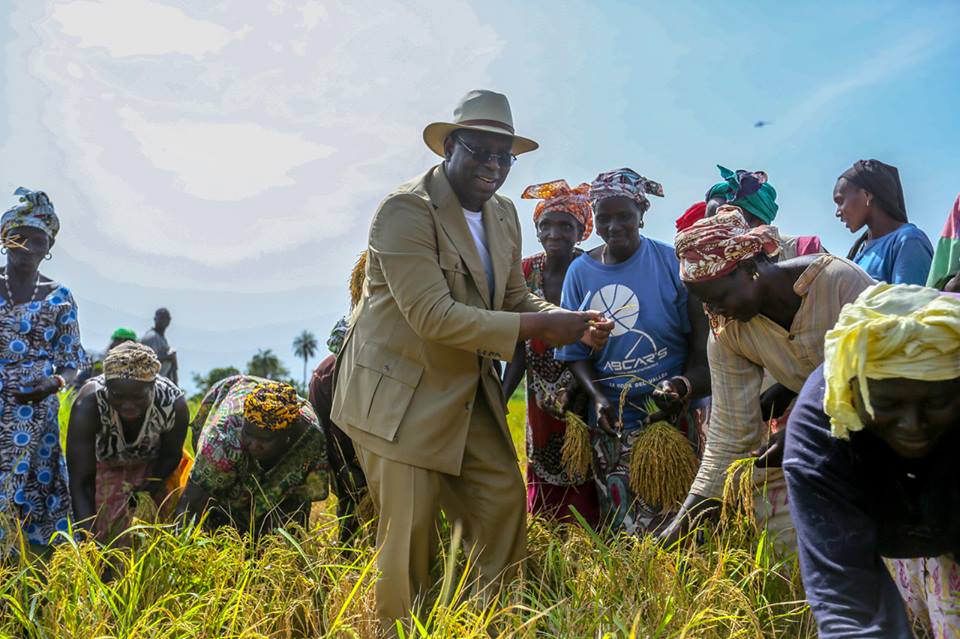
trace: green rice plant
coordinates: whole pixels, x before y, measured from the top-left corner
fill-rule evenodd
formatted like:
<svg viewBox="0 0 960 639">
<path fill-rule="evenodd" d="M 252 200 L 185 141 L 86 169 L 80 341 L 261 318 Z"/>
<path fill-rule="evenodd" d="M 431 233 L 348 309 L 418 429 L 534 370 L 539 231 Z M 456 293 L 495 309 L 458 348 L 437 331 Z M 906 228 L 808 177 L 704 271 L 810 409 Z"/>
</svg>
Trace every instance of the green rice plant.
<svg viewBox="0 0 960 639">
<path fill-rule="evenodd" d="M 358 540 L 356 547 L 344 548 L 338 542 L 334 498 L 313 508 L 309 529 L 282 529 L 254 541 L 229 528 L 207 533 L 201 526 L 135 522 L 114 546 L 66 537 L 47 555 L 35 555 L 11 522 L 0 522 L 9 533 L 0 546 L 0 637 L 52 638 L 236 638 L 377 637 L 374 590 L 377 549 Z M 757 638 L 808 639 L 816 634 L 805 602 L 794 555 L 779 556 L 764 533 L 737 516 L 722 526 L 702 530 L 703 545 L 666 550 L 649 538 L 637 538 L 605 529 L 593 530 L 585 522 L 562 524 L 531 517 L 528 530 L 528 559 L 522 576 L 498 589 L 479 590 L 474 583 L 473 554 L 464 546 L 459 526 L 443 524 L 436 583 L 401 636 L 406 638 L 569 637 L 676 639 Z M 509 421 L 521 457 L 524 452 L 523 401 L 512 400 Z M 369 525 L 357 539 L 373 538 Z"/>
</svg>

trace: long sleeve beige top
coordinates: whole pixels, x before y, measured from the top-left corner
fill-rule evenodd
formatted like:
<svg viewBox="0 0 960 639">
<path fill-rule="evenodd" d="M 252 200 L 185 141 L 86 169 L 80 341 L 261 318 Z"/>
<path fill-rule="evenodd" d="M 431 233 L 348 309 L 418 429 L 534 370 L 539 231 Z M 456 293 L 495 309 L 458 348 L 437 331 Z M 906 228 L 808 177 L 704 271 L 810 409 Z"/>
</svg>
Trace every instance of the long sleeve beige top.
<svg viewBox="0 0 960 639">
<path fill-rule="evenodd" d="M 708 342 L 708 357 L 712 382 L 712 409 L 703 460 L 690 492 L 705 497 L 720 497 L 727 469 L 733 461 L 746 457 L 761 444 L 764 424 L 760 409 L 759 398 L 765 369 L 780 383 L 798 393 L 810 373 L 824 361 L 824 334 L 834 326 L 842 306 L 855 300 L 859 293 L 874 282 L 863 270 L 845 259 L 825 254 L 809 265 L 794 285 L 794 291 L 803 299 L 789 331 L 761 314 L 746 322 L 729 321 L 719 335 L 711 335 Z"/>
</svg>

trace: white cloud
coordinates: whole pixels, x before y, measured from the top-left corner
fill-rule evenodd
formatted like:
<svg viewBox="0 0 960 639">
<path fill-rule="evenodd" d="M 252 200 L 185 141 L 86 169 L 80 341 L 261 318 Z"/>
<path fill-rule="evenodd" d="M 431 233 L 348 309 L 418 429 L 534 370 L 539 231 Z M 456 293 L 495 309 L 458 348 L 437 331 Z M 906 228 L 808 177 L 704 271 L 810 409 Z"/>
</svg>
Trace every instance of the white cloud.
<svg viewBox="0 0 960 639">
<path fill-rule="evenodd" d="M 219 24 L 190 17 L 182 10 L 149 0 L 74 0 L 55 4 L 51 15 L 60 25 L 63 33 L 78 39 L 80 48 L 105 48 L 112 56 L 119 57 L 180 53 L 198 58 L 219 51 L 232 41 L 243 36 L 247 29 L 233 32 Z"/>
<path fill-rule="evenodd" d="M 124 107 L 118 111 L 122 123 L 136 138 L 144 155 L 156 168 L 172 172 L 178 177 L 185 193 L 204 199 L 226 201 L 239 201 L 258 194 L 274 186 L 286 186 L 294 183 L 289 174 L 292 169 L 310 161 L 330 157 L 337 149 L 304 140 L 297 136 L 272 130 L 257 124 L 194 122 L 181 120 L 169 123 L 149 122 L 133 109 Z"/>
<path fill-rule="evenodd" d="M 311 278 L 314 283 L 343 280 L 327 266 L 357 252 L 377 200 L 392 187 L 426 167 L 430 157 L 419 138 L 424 123 L 448 116 L 456 99 L 468 88 L 490 85 L 488 71 L 503 46 L 495 31 L 463 0 L 412 5 L 402 0 L 361 0 L 346 2 L 222 0 L 214 4 L 174 0 L 20 0 L 8 67 L 11 71 L 4 114 L 14 133 L 0 144 L 0 169 L 26 170 L 22 160 L 14 167 L 11 158 L 33 157 L 47 184 L 57 175 L 59 199 L 83 211 L 85 224 L 70 223 L 73 251 L 112 276 L 160 285 L 174 275 L 182 286 L 252 289 L 297 286 L 297 278 Z M 267 260 L 284 268 L 262 268 Z"/>
</svg>

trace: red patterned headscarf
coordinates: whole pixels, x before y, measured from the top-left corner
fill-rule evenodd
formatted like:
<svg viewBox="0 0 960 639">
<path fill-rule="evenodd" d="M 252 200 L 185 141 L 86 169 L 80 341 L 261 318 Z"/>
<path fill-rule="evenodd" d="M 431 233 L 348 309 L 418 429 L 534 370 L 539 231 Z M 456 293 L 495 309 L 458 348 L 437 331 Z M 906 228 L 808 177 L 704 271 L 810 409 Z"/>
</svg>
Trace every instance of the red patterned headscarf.
<svg viewBox="0 0 960 639">
<path fill-rule="evenodd" d="M 592 207 L 588 198 L 590 185 L 583 183 L 575 188 L 570 188 L 567 182 L 563 179 L 550 182 L 527 186 L 520 197 L 524 199 L 540 199 L 535 208 L 533 219 L 536 224 L 545 211 L 560 211 L 568 213 L 584 226 L 584 230 L 579 240 L 583 241 L 591 235 L 593 227 Z"/>
<path fill-rule="evenodd" d="M 762 253 L 768 256 L 778 255 L 780 248 L 779 235 L 774 227 L 763 225 L 751 229 L 739 211 L 729 207 L 721 207 L 715 216 L 701 220 L 676 235 L 675 242 L 676 253 L 680 261 L 680 276 L 684 282 L 699 282 L 713 280 L 729 274 L 744 260 Z"/>
</svg>

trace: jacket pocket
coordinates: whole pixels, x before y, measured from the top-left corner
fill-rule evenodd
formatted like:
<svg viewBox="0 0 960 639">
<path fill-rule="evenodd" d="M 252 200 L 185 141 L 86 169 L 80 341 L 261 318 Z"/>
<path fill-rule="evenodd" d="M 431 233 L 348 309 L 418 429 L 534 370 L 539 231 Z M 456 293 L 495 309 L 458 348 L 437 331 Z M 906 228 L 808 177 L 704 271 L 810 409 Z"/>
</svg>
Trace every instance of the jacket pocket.
<svg viewBox="0 0 960 639">
<path fill-rule="evenodd" d="M 460 301 L 464 301 L 466 294 L 466 280 L 468 272 L 459 254 L 452 251 L 439 251 L 438 256 L 439 264 L 452 295 L 456 299 Z"/>
<path fill-rule="evenodd" d="M 423 374 L 423 366 L 417 362 L 393 353 L 374 343 L 367 343 L 360 346 L 345 392 L 345 398 L 342 414 L 354 427 L 392 442 Z"/>
</svg>

